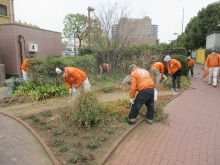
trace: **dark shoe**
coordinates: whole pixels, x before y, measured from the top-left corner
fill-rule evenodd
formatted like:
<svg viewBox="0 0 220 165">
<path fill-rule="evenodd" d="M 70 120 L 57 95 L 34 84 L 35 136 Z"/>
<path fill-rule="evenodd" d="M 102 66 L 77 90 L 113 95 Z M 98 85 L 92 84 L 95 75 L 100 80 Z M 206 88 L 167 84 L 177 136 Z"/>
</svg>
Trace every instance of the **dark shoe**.
<svg viewBox="0 0 220 165">
<path fill-rule="evenodd" d="M 125 121 L 130 125 L 132 125 L 136 123 L 136 121 L 132 122 L 128 119 Z"/>
<path fill-rule="evenodd" d="M 145 121 L 149 124 L 153 124 L 153 120 L 149 119 L 145 119 Z"/>
</svg>

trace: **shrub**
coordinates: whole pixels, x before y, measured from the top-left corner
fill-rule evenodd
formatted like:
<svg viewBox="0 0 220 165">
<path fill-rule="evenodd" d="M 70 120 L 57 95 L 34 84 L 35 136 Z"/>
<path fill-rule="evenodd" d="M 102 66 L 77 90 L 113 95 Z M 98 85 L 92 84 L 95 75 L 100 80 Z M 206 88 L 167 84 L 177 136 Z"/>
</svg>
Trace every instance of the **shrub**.
<svg viewBox="0 0 220 165">
<path fill-rule="evenodd" d="M 76 164 L 74 163 L 76 163 L 80 161 L 80 156 L 76 155 L 72 155 L 74 156 L 71 156 L 71 158 L 69 158 L 68 162 Z"/>
<path fill-rule="evenodd" d="M 72 125 L 76 124 L 76 125 L 89 128 L 96 125 L 103 123 L 103 120 L 101 114 L 101 105 L 98 100 L 97 97 L 97 96 L 94 92 L 90 91 L 91 92 L 82 92 L 75 101 L 73 107 L 73 108 L 66 110 L 62 111 L 61 114 L 63 121 L 67 122 L 68 125 Z"/>
<path fill-rule="evenodd" d="M 96 141 L 90 141 L 87 146 L 89 149 L 95 149 L 99 147 L 99 143 Z"/>
<path fill-rule="evenodd" d="M 69 149 L 69 148 L 65 146 L 63 147 L 62 147 L 58 150 L 63 153 L 64 152 L 68 151 Z"/>
<path fill-rule="evenodd" d="M 62 145 L 64 141 L 61 139 L 56 139 L 53 143 L 52 145 L 55 147 L 58 147 Z"/>
<path fill-rule="evenodd" d="M 19 96 L 21 95 L 28 94 L 31 99 L 36 100 L 40 100 L 49 98 L 54 97 L 66 95 L 68 92 L 68 91 L 64 83 L 60 84 L 51 84 L 47 83 L 43 84 L 39 84 L 34 81 L 30 81 L 17 88 L 14 93 L 14 96 Z"/>
<path fill-rule="evenodd" d="M 190 81 L 189 78 L 188 78 L 185 76 L 181 76 L 180 83 L 181 81 L 181 88 L 186 88 L 190 85 Z M 172 87 L 172 78 L 170 77 L 169 76 L 166 82 L 166 86 L 168 87 Z"/>
<path fill-rule="evenodd" d="M 98 102 L 97 95 L 96 95 L 92 92 L 85 92 L 81 94 L 76 101 L 75 106 L 75 122 L 81 126 L 91 127 L 92 126 L 97 125 L 102 123 L 102 118 L 100 114 L 100 103 Z"/>
<path fill-rule="evenodd" d="M 102 136 L 97 139 L 100 141 L 107 141 L 108 139 L 106 137 Z"/>
</svg>

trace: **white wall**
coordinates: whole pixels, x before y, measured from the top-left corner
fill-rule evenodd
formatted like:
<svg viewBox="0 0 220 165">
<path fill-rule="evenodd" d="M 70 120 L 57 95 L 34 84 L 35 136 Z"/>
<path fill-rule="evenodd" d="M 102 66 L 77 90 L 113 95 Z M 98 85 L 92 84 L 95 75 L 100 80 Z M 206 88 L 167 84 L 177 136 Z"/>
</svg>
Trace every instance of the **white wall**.
<svg viewBox="0 0 220 165">
<path fill-rule="evenodd" d="M 219 48 L 220 48 L 220 33 L 219 32 L 215 33 L 217 32 L 210 34 L 206 36 L 206 49 L 210 49 L 214 47 Z"/>
</svg>

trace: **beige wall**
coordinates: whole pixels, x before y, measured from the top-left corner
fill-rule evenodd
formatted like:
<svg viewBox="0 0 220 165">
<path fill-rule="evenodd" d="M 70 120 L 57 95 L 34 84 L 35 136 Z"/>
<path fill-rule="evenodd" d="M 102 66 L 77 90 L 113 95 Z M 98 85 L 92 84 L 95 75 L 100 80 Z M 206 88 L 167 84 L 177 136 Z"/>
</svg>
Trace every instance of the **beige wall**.
<svg viewBox="0 0 220 165">
<path fill-rule="evenodd" d="M 119 22 L 119 38 L 120 42 L 124 43 L 133 44 L 141 44 L 156 45 L 156 38 L 153 37 L 151 33 L 151 20 L 149 17 L 145 17 L 141 19 L 122 18 Z"/>
<path fill-rule="evenodd" d="M 14 18 L 13 13 L 13 4 L 12 0 L 0 0 L 0 4 L 5 6 L 7 7 L 6 11 L 7 9 L 7 15 L 5 16 L 0 14 L 0 24 L 12 23 L 13 21 L 13 16 Z"/>
<path fill-rule="evenodd" d="M 49 31 L 41 29 L 37 29 L 13 24 L 7 24 L 3 25 L 0 25 L 1 30 L 0 33 L 0 62 L 5 65 L 5 73 L 8 75 L 21 75 L 21 71 L 20 67 L 21 63 L 21 59 L 25 59 L 27 55 L 28 56 L 35 56 L 36 58 L 40 57 L 57 56 L 61 57 L 62 55 L 62 38 L 61 33 Z M 38 46 L 38 52 L 29 52 L 29 44 L 37 44 Z M 20 51 L 19 39 L 19 35 L 23 36 L 22 37 L 20 41 L 21 41 L 22 45 L 22 57 Z"/>
</svg>

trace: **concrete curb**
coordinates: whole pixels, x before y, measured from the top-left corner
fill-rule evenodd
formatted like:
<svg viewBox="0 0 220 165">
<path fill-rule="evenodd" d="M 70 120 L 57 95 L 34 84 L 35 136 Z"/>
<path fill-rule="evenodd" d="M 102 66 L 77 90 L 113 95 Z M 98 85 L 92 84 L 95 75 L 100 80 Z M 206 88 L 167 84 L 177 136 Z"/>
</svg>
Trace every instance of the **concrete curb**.
<svg viewBox="0 0 220 165">
<path fill-rule="evenodd" d="M 142 118 L 142 119 L 138 121 L 135 125 L 133 125 L 122 135 L 118 141 L 116 141 L 110 149 L 103 157 L 99 163 L 100 165 L 104 165 L 108 159 L 116 149 L 119 145 L 126 137 L 129 133 L 130 133 L 141 123 L 146 119 L 144 118 Z M 165 103 L 168 104 L 170 102 L 186 90 L 185 88 L 180 91 L 169 100 Z"/>
<path fill-rule="evenodd" d="M 43 147 L 46 152 L 53 163 L 55 165 L 59 165 L 59 163 L 57 159 L 54 155 L 50 149 L 40 136 L 28 125 L 23 121 L 16 117 L 3 112 L 0 112 L 0 114 L 4 115 L 13 119 L 20 123 L 22 125 L 31 132 L 34 136 L 39 142 Z"/>
</svg>

